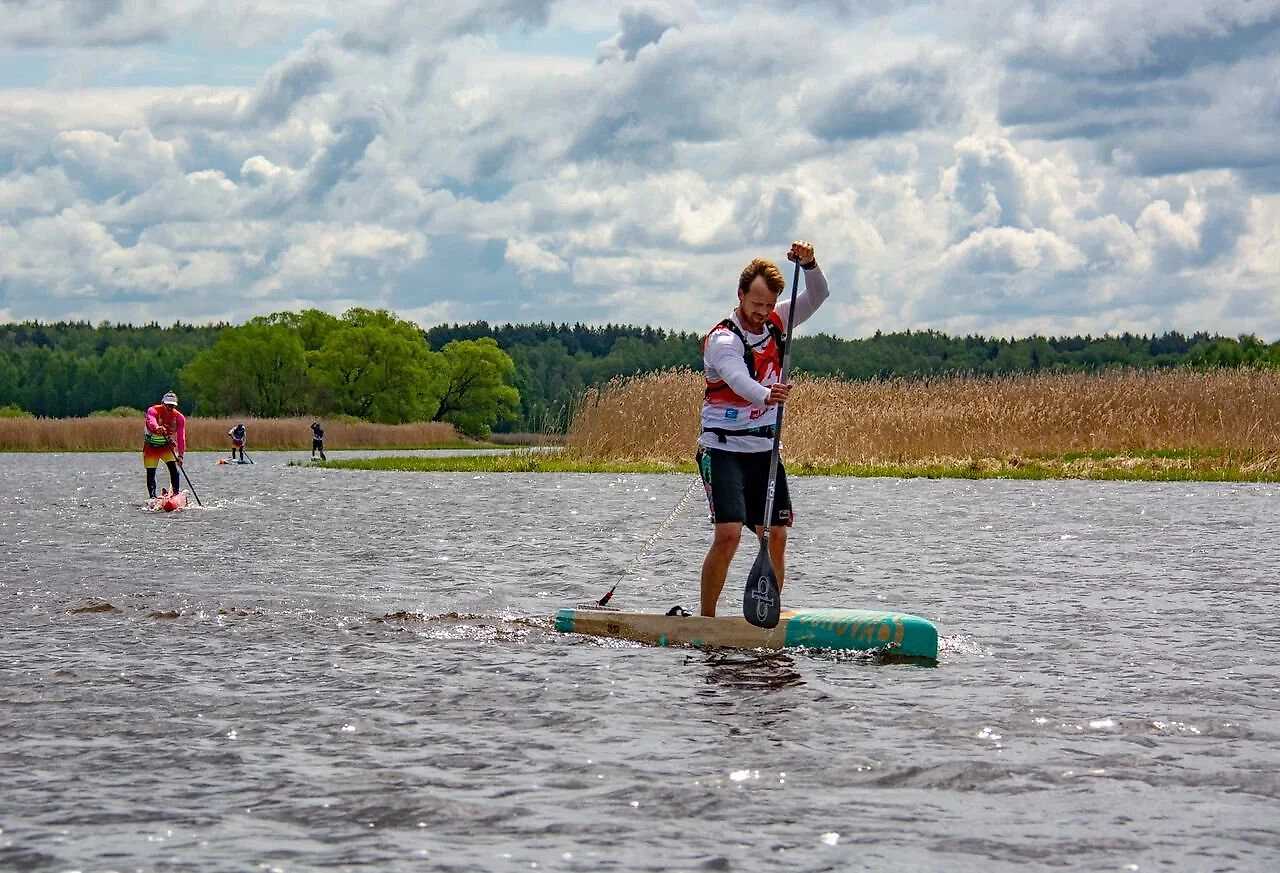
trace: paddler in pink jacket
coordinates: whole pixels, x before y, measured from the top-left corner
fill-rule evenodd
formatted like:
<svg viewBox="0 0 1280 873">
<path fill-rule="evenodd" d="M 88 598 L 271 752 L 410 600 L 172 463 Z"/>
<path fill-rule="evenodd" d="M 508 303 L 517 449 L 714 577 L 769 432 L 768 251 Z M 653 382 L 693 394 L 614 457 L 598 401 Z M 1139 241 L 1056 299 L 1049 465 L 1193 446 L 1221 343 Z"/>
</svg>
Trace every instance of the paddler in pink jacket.
<svg viewBox="0 0 1280 873">
<path fill-rule="evenodd" d="M 179 398 L 171 391 L 164 395 L 161 402 L 147 409 L 144 434 L 143 459 L 149 496 L 155 499 L 157 495 L 156 470 L 159 462 L 164 461 L 169 471 L 172 494 L 177 494 L 180 488 L 178 467 L 182 464 L 186 446 L 185 417 L 177 408 Z"/>
</svg>

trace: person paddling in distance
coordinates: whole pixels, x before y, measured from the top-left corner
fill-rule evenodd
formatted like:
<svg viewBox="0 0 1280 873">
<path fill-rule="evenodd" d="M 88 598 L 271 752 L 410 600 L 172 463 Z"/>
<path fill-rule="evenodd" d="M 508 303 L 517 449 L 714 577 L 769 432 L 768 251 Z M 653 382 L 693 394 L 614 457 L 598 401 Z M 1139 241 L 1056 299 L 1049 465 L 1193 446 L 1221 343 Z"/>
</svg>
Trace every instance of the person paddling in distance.
<svg viewBox="0 0 1280 873">
<path fill-rule="evenodd" d="M 696 461 L 707 494 L 714 537 L 701 570 L 701 615 L 713 616 L 745 525 L 762 538 L 777 406 L 787 400 L 792 385 L 780 383 L 789 300 L 778 301 L 787 281 L 772 260 L 756 258 L 745 267 L 739 277 L 736 309 L 705 336 L 703 346 L 705 388 Z M 797 295 L 791 315 L 793 328 L 811 317 L 829 296 L 828 283 L 816 259 L 813 244 L 796 240 L 787 253 L 788 260 L 799 263 L 805 274 L 804 291 Z M 768 550 L 780 591 L 783 583 L 787 534 L 793 514 L 783 465 L 778 465 Z"/>
<path fill-rule="evenodd" d="M 178 466 L 182 465 L 186 444 L 186 418 L 178 409 L 178 397 L 171 391 L 163 395 L 161 403 L 151 406 L 146 412 L 144 431 L 143 462 L 146 469 L 146 481 L 148 494 L 151 499 L 157 498 L 157 485 L 156 476 L 158 464 L 162 461 L 166 464 L 170 478 L 170 494 L 177 494 L 180 490 Z"/>
<path fill-rule="evenodd" d="M 323 443 L 324 437 L 324 430 L 318 421 L 311 423 L 312 439 L 311 460 L 315 460 L 317 452 L 322 461 L 327 460 L 324 451 Z"/>
<path fill-rule="evenodd" d="M 247 433 L 244 423 L 238 423 L 227 432 L 232 442 L 232 451 L 229 460 L 236 460 L 237 452 L 239 452 L 239 462 L 245 463 L 244 449 Z"/>
</svg>

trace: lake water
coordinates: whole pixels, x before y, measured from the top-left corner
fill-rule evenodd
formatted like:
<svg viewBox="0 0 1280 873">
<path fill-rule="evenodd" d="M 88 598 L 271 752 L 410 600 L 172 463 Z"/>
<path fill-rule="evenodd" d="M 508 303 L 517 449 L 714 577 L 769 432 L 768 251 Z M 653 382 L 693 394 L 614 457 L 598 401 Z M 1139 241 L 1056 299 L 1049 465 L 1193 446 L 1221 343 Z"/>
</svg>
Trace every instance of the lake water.
<svg viewBox="0 0 1280 873">
<path fill-rule="evenodd" d="M 651 648 L 554 632 L 554 610 L 599 597 L 637 557 L 689 488 L 692 476 L 396 474 L 286 466 L 306 454 L 254 452 L 255 465 L 216 467 L 214 454 L 188 456 L 188 472 L 206 508 L 171 514 L 144 512 L 144 474 L 137 454 L 4 455 L 0 523 L 0 869 L 11 871 L 377 870 L 382 871 L 838 871 L 865 870 L 1274 871 L 1280 869 L 1280 487 L 1249 485 L 793 478 L 796 507 L 786 598 L 791 605 L 890 608 L 933 619 L 943 638 L 937 667 L 881 665 L 860 657 Z M 620 584 L 613 604 L 627 608 L 697 607 L 697 574 L 710 534 L 701 497 L 695 493 Z M 735 610 L 755 548 L 744 548 L 730 575 L 721 610 Z"/>
</svg>

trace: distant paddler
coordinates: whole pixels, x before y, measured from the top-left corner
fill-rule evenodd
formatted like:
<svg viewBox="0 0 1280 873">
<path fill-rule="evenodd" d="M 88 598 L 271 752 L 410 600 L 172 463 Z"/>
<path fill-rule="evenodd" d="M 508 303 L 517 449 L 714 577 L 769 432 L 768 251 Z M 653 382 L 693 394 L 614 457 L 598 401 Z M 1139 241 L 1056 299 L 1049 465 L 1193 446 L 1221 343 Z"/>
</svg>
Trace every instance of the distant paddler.
<svg viewBox="0 0 1280 873">
<path fill-rule="evenodd" d="M 246 463 L 244 449 L 247 439 L 247 429 L 243 423 L 237 423 L 233 428 L 229 429 L 228 435 L 232 443 L 231 457 L 227 460 L 235 461 L 239 452 L 239 463 Z"/>
<path fill-rule="evenodd" d="M 697 462 L 707 496 L 715 535 L 701 571 L 701 615 L 714 616 L 727 573 L 740 542 L 743 526 L 749 526 L 762 538 L 778 404 L 786 402 L 791 386 L 780 381 L 790 299 L 778 302 L 787 280 L 771 260 L 756 258 L 739 275 L 736 309 L 708 333 L 703 342 L 705 387 Z M 792 327 L 810 318 L 829 295 L 828 283 L 816 260 L 812 243 L 795 241 L 786 256 L 805 270 L 804 292 L 793 298 Z M 783 466 L 778 466 L 768 546 L 769 557 L 780 591 L 784 573 L 787 532 L 794 519 Z"/>
<path fill-rule="evenodd" d="M 185 417 L 178 409 L 178 397 L 171 391 L 164 394 L 161 402 L 147 409 L 145 418 L 143 456 L 149 498 L 153 499 L 157 497 L 156 469 L 161 460 L 166 464 L 170 477 L 170 493 L 177 494 L 180 490 L 178 467 L 182 464 L 186 446 Z"/>
<path fill-rule="evenodd" d="M 312 437 L 311 460 L 315 460 L 317 453 L 322 461 L 326 460 L 324 449 L 324 431 L 321 425 L 318 421 L 313 421 L 311 425 Z"/>
</svg>

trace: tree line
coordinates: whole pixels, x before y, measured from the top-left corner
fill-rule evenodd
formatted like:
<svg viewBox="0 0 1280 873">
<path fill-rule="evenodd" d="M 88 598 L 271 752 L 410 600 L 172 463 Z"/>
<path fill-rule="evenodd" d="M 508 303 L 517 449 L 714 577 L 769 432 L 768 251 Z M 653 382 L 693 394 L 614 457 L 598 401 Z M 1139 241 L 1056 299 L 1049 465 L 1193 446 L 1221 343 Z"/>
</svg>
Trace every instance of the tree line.
<svg viewBox="0 0 1280 873">
<path fill-rule="evenodd" d="M 273 313 L 238 326 L 222 324 L 204 327 L 176 324 L 172 327 L 33 323 L 0 326 L 0 408 L 50 417 L 79 416 L 122 408 L 142 409 L 155 403 L 165 391 L 177 389 L 183 411 L 206 416 L 244 415 L 253 417 L 340 416 L 386 424 L 428 421 L 448 421 L 469 437 L 486 437 L 496 423 L 516 420 L 520 409 L 513 362 L 492 338 L 456 339 L 433 351 L 419 327 L 384 310 L 353 308 L 339 317 L 317 310 Z"/>
<path fill-rule="evenodd" d="M 644 326 L 536 323 L 492 325 L 486 322 L 432 326 L 425 330 L 386 311 L 355 308 L 338 317 L 316 310 L 274 313 L 240 325 L 35 323 L 0 324 L 0 407 L 48 417 L 81 416 L 118 407 L 146 408 L 168 390 L 179 390 L 184 410 L 198 415 L 345 416 L 386 423 L 447 420 L 469 435 L 483 436 L 492 431 L 563 431 L 583 390 L 614 378 L 679 367 L 700 367 L 701 335 Z M 798 372 L 855 380 L 958 375 L 1004 375 L 1035 372 L 1086 372 L 1114 368 L 1280 366 L 1280 342 L 1268 344 L 1252 335 L 1226 337 L 1207 333 L 1008 338 L 956 337 L 930 330 L 886 333 L 850 340 L 822 334 L 797 337 L 792 362 Z"/>
</svg>

